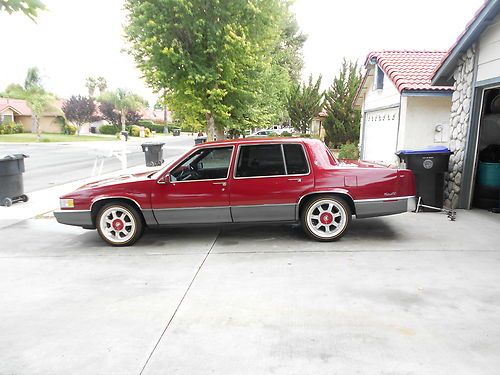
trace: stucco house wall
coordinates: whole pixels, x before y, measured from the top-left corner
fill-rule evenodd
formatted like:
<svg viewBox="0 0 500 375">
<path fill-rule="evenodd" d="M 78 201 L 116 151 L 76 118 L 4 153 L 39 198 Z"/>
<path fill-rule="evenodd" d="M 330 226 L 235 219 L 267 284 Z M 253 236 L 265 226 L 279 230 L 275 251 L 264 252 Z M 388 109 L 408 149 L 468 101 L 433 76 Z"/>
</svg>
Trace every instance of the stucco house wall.
<svg viewBox="0 0 500 375">
<path fill-rule="evenodd" d="M 432 96 L 428 97 L 420 96 L 404 96 L 402 99 L 401 114 L 402 112 L 398 138 L 398 149 L 411 149 L 426 146 L 447 145 L 449 140 L 449 119 L 451 104 L 451 96 Z"/>
<path fill-rule="evenodd" d="M 57 120 L 56 116 L 44 116 L 40 118 L 40 131 L 48 133 L 61 133 L 61 127 Z M 21 123 L 23 126 L 23 132 L 32 132 L 32 116 L 16 116 L 14 121 Z"/>
</svg>

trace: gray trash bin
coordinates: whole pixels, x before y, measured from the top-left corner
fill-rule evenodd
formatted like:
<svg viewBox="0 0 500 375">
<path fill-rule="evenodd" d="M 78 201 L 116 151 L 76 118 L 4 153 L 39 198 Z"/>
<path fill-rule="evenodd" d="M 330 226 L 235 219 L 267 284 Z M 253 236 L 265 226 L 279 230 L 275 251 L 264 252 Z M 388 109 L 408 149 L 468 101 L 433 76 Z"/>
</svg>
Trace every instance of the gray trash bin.
<svg viewBox="0 0 500 375">
<path fill-rule="evenodd" d="M 145 154 L 145 158 L 146 166 L 160 166 L 163 162 L 163 152 L 162 148 L 164 144 L 163 142 L 148 142 L 142 144 L 142 149 Z"/>
<path fill-rule="evenodd" d="M 194 142 L 196 146 L 198 144 L 205 143 L 207 141 L 207 137 L 205 136 L 200 136 L 196 138 L 195 138 Z"/>
<path fill-rule="evenodd" d="M 173 129 L 172 132 L 173 136 L 180 136 L 180 129 Z"/>
<path fill-rule="evenodd" d="M 21 201 L 25 202 L 28 201 L 28 196 L 24 194 L 23 173 L 25 171 L 24 160 L 28 156 L 23 154 L 13 154 L 0 159 L 0 205 L 10 207 L 12 203 Z"/>
</svg>

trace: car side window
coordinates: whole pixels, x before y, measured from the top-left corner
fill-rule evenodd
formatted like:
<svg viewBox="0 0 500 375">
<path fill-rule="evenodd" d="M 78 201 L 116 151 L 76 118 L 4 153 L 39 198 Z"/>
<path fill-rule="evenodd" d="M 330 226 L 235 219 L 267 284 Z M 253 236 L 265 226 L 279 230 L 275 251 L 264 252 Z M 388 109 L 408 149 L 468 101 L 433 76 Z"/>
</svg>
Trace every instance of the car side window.
<svg viewBox="0 0 500 375">
<path fill-rule="evenodd" d="M 285 169 L 282 150 L 280 144 L 267 144 L 265 145 L 248 145 L 240 146 L 240 150 L 235 177 L 251 177 L 262 176 L 285 175 Z"/>
<path fill-rule="evenodd" d="M 284 144 L 283 147 L 286 161 L 287 173 L 292 175 L 295 174 L 307 174 L 309 171 L 307 160 L 305 156 L 303 147 L 299 144 Z"/>
<path fill-rule="evenodd" d="M 189 156 L 181 163 L 177 167 L 171 171 L 170 176 L 171 181 L 191 181 L 196 180 L 219 179 L 227 178 L 233 147 L 207 148 L 203 148 L 198 150 Z"/>
</svg>

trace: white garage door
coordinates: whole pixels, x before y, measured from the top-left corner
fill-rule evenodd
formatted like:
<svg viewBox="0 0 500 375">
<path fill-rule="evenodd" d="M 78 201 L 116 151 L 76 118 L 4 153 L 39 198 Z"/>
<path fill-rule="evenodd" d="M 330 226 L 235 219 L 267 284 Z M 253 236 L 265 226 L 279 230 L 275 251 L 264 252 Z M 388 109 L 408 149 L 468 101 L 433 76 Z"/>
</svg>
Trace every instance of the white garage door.
<svg viewBox="0 0 500 375">
<path fill-rule="evenodd" d="M 396 162 L 397 158 L 395 155 L 398 129 L 398 108 L 387 109 L 370 112 L 365 113 L 364 129 L 363 136 L 363 151 L 362 158 L 368 161 L 381 162 L 391 164 Z"/>
</svg>

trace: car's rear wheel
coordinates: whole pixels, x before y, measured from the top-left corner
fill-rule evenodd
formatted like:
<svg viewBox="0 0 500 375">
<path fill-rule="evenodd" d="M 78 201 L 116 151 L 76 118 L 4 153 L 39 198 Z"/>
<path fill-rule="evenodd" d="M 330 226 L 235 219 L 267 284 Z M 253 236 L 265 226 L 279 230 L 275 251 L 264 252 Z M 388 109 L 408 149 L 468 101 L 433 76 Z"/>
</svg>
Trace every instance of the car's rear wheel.
<svg viewBox="0 0 500 375">
<path fill-rule="evenodd" d="M 301 213 L 301 221 L 303 229 L 308 236 L 318 241 L 334 241 L 339 239 L 347 230 L 351 221 L 351 211 L 349 205 L 342 198 L 335 196 L 320 196 L 307 202 Z"/>
<path fill-rule="evenodd" d="M 133 244 L 143 235 L 144 226 L 141 215 L 135 208 L 128 204 L 120 202 L 121 203 L 109 203 L 103 206 L 99 211 L 96 218 L 96 226 L 99 234 L 104 241 L 113 246 L 128 246 Z"/>
</svg>

